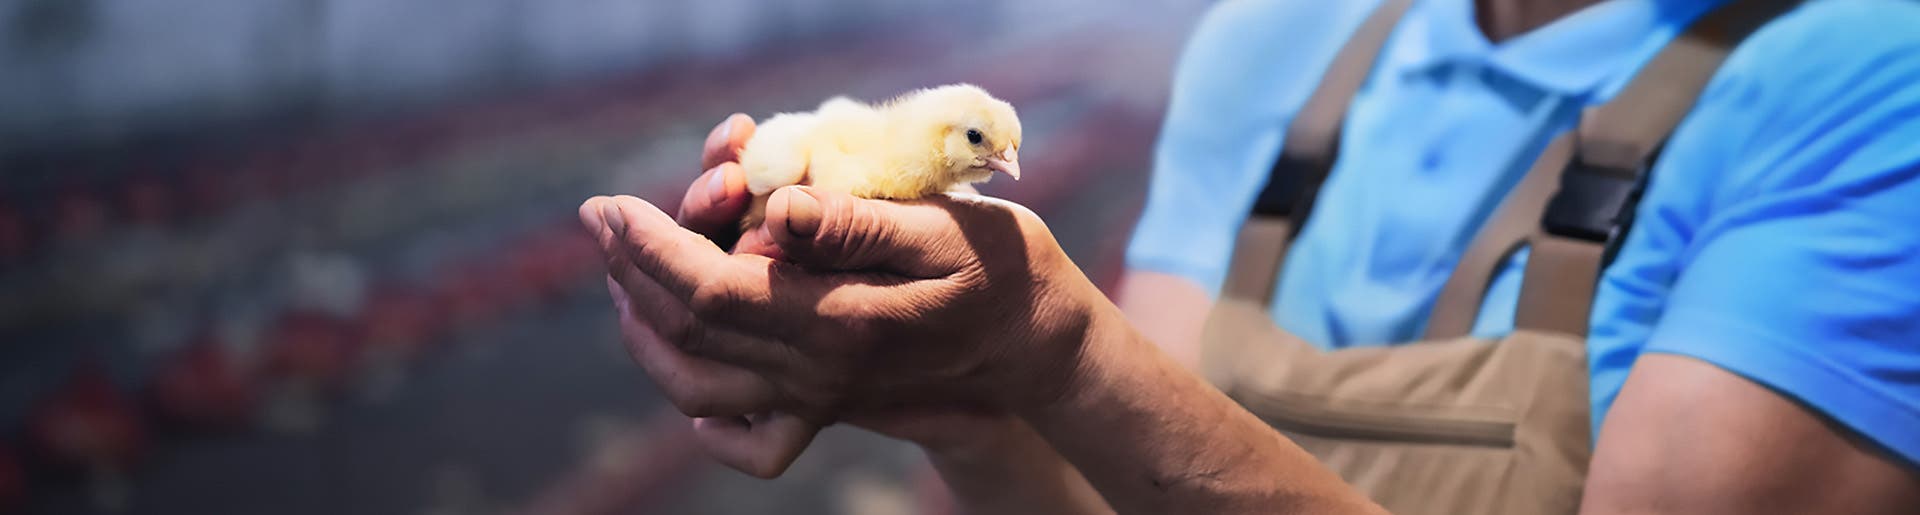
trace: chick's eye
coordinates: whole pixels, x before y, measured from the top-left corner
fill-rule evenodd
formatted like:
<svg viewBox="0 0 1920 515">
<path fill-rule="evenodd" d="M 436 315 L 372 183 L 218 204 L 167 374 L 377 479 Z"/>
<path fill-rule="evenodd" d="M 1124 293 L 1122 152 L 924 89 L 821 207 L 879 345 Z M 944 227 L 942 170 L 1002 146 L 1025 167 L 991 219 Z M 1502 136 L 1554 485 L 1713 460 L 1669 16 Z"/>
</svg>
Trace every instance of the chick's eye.
<svg viewBox="0 0 1920 515">
<path fill-rule="evenodd" d="M 983 135 L 979 130 L 969 129 L 966 134 L 968 141 L 972 144 L 980 144 L 983 140 Z"/>
</svg>

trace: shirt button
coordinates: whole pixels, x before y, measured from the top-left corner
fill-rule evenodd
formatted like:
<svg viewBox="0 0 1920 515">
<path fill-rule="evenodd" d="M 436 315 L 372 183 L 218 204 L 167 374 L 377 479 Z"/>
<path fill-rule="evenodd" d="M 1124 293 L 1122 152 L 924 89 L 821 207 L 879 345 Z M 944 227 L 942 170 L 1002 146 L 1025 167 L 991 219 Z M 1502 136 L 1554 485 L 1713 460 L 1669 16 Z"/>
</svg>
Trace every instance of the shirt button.
<svg viewBox="0 0 1920 515">
<path fill-rule="evenodd" d="M 1441 165 L 1443 160 L 1439 149 L 1430 149 L 1422 154 L 1420 165 L 1424 170 L 1432 170 L 1436 169 Z"/>
</svg>

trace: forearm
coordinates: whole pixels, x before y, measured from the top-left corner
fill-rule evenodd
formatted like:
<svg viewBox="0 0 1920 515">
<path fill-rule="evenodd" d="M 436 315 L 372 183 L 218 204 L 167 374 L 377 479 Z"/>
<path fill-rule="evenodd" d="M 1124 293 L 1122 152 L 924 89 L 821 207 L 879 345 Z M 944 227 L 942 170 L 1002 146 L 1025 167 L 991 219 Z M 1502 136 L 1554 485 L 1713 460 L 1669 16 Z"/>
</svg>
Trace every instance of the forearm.
<svg viewBox="0 0 1920 515">
<path fill-rule="evenodd" d="M 1114 512 L 1079 472 L 1063 458 L 1024 421 L 1008 418 L 1005 424 L 993 431 L 990 438 L 964 449 L 926 449 L 929 459 L 950 490 L 961 514 L 1109 514 Z"/>
<path fill-rule="evenodd" d="M 1102 306 L 1090 327 L 1078 370 L 1058 402 L 1022 413 L 1035 429 L 1078 469 L 1118 512 L 1125 513 L 1376 513 L 1382 512 L 1311 456 L 1155 347 L 1131 328 L 1111 306 Z"/>
</svg>

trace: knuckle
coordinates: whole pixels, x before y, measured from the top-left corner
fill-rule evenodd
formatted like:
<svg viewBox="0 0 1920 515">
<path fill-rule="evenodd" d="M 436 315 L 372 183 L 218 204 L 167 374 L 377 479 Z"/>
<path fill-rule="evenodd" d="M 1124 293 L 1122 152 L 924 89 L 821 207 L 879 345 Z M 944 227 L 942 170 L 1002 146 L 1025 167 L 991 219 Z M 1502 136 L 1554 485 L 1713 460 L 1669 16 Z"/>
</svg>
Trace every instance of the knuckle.
<svg viewBox="0 0 1920 515">
<path fill-rule="evenodd" d="M 733 313 L 738 302 L 738 293 L 730 281 L 715 277 L 707 277 L 696 283 L 687 305 L 698 321 L 711 322 L 725 320 Z"/>
<path fill-rule="evenodd" d="M 885 240 L 888 228 L 871 203 L 841 199 L 834 199 L 831 206 L 825 210 L 832 216 L 824 217 L 819 233 L 819 245 L 847 257 L 869 256 L 877 247 L 878 243 Z"/>
<path fill-rule="evenodd" d="M 634 254 L 636 261 L 644 260 L 648 265 L 657 265 L 667 256 L 671 255 L 680 250 L 683 243 L 679 238 L 649 238 L 646 234 L 639 231 L 630 231 L 624 238 Z"/>
<path fill-rule="evenodd" d="M 676 311 L 672 308 L 656 305 L 649 308 L 655 311 L 647 316 L 634 318 L 637 325 L 645 330 L 651 330 L 655 336 L 679 346 L 681 341 L 687 338 L 698 329 L 697 322 L 685 314 Z"/>
<path fill-rule="evenodd" d="M 992 285 L 992 274 L 988 273 L 986 265 L 977 261 L 969 261 L 948 276 L 954 287 L 952 291 L 945 292 L 941 300 L 952 301 L 973 296 L 978 296 L 991 289 Z"/>
<path fill-rule="evenodd" d="M 813 336 L 815 341 L 832 342 L 862 342 L 871 341 L 882 336 L 882 321 L 897 317 L 892 311 L 873 302 L 855 301 L 835 301 L 830 304 L 821 306 L 821 312 L 827 314 L 833 322 L 818 327 Z"/>
<path fill-rule="evenodd" d="M 859 225 L 860 232 L 854 237 L 857 247 L 853 250 L 863 256 L 872 256 L 887 247 L 887 243 L 896 239 L 896 235 L 892 224 L 886 222 L 887 218 L 882 215 L 877 207 L 871 203 L 860 203 L 856 219 Z"/>
<path fill-rule="evenodd" d="M 865 317 L 850 317 L 844 321 L 838 331 L 831 331 L 821 335 L 823 340 L 830 341 L 840 341 L 844 344 L 838 347 L 846 347 L 845 343 L 871 341 L 880 336 L 873 319 Z"/>
<path fill-rule="evenodd" d="M 731 347 L 723 340 L 726 336 L 721 332 L 701 323 L 692 323 L 684 333 L 676 347 L 685 354 L 696 357 L 712 359 L 722 357 Z"/>
<path fill-rule="evenodd" d="M 633 281 L 632 275 L 634 271 L 631 266 L 627 266 L 625 260 L 613 254 L 606 254 L 604 256 L 609 278 L 615 283 L 614 286 L 620 288 L 624 288 Z"/>
<path fill-rule="evenodd" d="M 674 375 L 663 382 L 664 393 L 670 403 L 679 411 L 685 415 L 694 417 L 709 416 L 716 411 L 716 403 L 685 375 Z"/>
<path fill-rule="evenodd" d="M 710 333 L 702 326 L 697 323 L 689 323 L 679 331 L 677 337 L 673 340 L 676 348 L 685 353 L 697 356 L 705 355 L 710 346 L 709 341 Z"/>
<path fill-rule="evenodd" d="M 672 399 L 675 408 L 685 416 L 694 417 L 702 417 L 715 416 L 718 412 L 716 405 L 712 400 L 703 396 L 691 395 Z"/>
</svg>

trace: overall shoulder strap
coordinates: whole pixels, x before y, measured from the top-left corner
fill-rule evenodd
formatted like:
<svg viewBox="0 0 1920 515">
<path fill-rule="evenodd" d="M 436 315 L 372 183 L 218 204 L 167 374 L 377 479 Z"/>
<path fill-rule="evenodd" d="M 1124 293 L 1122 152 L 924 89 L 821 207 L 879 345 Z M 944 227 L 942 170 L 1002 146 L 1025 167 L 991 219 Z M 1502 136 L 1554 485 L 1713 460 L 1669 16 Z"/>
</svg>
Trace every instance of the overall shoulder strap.
<svg viewBox="0 0 1920 515">
<path fill-rule="evenodd" d="M 1608 243 L 1616 242 L 1627 227 L 1647 171 L 1664 141 L 1692 108 L 1699 95 L 1731 50 L 1761 25 L 1800 3 L 1788 0 L 1732 1 L 1703 16 L 1649 61 L 1613 100 L 1584 112 L 1577 129 L 1554 140 L 1477 235 L 1438 297 L 1425 334 L 1429 340 L 1467 335 L 1495 270 L 1524 242 L 1531 248 L 1515 318 L 1516 328 L 1566 333 L 1582 338 L 1587 335 L 1591 304 Z"/>
<path fill-rule="evenodd" d="M 1269 177 L 1237 239 L 1222 297 L 1267 304 L 1271 301 L 1280 268 L 1293 235 L 1303 225 L 1321 185 L 1330 172 L 1338 152 L 1338 144 L 1346 110 L 1371 69 L 1391 33 L 1413 0 L 1386 0 L 1375 9 L 1337 53 L 1315 90 L 1287 127 L 1282 148 L 1270 172 Z"/>
</svg>

